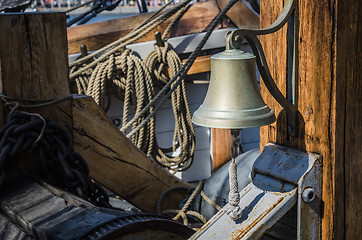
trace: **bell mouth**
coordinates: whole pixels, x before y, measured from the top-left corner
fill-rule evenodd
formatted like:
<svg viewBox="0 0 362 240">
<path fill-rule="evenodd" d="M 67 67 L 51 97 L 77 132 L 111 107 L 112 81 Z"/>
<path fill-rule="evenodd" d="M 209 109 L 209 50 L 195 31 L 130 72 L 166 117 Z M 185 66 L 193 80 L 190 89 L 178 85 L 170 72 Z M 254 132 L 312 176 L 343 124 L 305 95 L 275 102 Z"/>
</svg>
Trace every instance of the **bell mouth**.
<svg viewBox="0 0 362 240">
<path fill-rule="evenodd" d="M 276 121 L 276 118 L 273 110 L 272 110 L 266 105 L 260 108 L 255 109 L 239 110 L 231 110 L 223 111 L 210 109 L 205 107 L 202 104 L 199 109 L 193 114 L 192 121 L 194 124 L 205 127 L 217 128 L 232 129 L 237 129 L 258 127 L 271 124 Z"/>
</svg>

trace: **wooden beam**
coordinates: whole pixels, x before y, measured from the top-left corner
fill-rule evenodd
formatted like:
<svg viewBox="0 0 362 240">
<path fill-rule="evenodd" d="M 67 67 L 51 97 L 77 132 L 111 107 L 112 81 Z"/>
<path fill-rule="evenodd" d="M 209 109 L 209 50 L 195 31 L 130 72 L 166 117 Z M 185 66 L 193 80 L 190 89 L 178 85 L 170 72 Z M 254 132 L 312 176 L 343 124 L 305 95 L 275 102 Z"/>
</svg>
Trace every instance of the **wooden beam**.
<svg viewBox="0 0 362 240">
<path fill-rule="evenodd" d="M 213 55 L 207 55 L 205 56 L 201 56 L 196 58 L 196 59 L 191 67 L 188 72 L 188 75 L 207 72 L 211 71 L 210 58 Z M 186 58 L 183 62 L 184 63 L 186 62 Z"/>
<path fill-rule="evenodd" d="M 88 50 L 96 50 L 124 36 L 136 27 L 142 22 L 150 17 L 152 13 L 147 14 L 142 14 L 135 16 L 85 25 L 77 26 L 68 28 L 68 53 L 70 54 L 80 52 L 80 45 L 84 44 L 87 45 Z M 205 31 L 207 27 L 215 16 L 219 13 L 219 9 L 215 1 L 200 2 L 192 5 L 180 20 L 173 28 L 170 34 L 171 37 L 196 33 Z M 158 31 L 162 33 L 166 28 L 170 22 L 170 20 L 168 20 L 154 30 L 136 42 L 150 41 L 155 39 L 155 32 Z M 226 16 L 217 27 L 216 29 L 235 26 L 228 21 Z"/>
<path fill-rule="evenodd" d="M 362 34 L 362 5 L 361 1 L 355 0 L 347 2 L 341 0 L 337 0 L 334 12 L 335 50 L 331 52 L 334 61 L 335 59 L 333 84 L 336 92 L 335 102 L 336 114 L 331 116 L 336 119 L 336 136 L 334 137 L 335 145 L 335 186 L 334 190 L 336 195 L 335 204 L 335 239 L 359 239 L 362 235 L 362 206 L 361 202 L 362 196 L 362 158 L 361 138 L 362 128 L 362 46 L 361 38 Z"/>
<path fill-rule="evenodd" d="M 324 209 L 324 214 L 322 220 L 322 234 L 321 239 L 359 239 L 362 234 L 362 220 L 360 216 L 362 209 L 360 202 L 361 197 L 362 179 L 360 172 L 362 171 L 362 155 L 360 133 L 362 132 L 361 63 L 362 50 L 360 37 L 362 33 L 361 21 L 362 3 L 358 0 L 353 0 L 346 3 L 341 0 L 322 1 L 312 0 L 300 1 L 297 13 L 299 16 L 298 31 L 299 56 L 296 103 L 299 112 L 298 121 L 298 138 L 293 138 L 287 135 L 287 126 L 285 113 L 266 89 L 265 84 L 261 84 L 262 95 L 267 104 L 275 111 L 277 118 L 276 123 L 261 128 L 261 150 L 267 142 L 272 142 L 311 152 L 320 153 L 323 157 L 323 186 L 322 197 Z M 285 94 L 286 82 L 287 26 L 274 34 L 261 37 L 270 70 L 280 90 Z M 283 1 L 267 0 L 261 2 L 261 27 L 268 27 L 277 17 L 281 11 Z"/>
<path fill-rule="evenodd" d="M 231 160 L 231 149 L 232 139 L 231 130 L 229 129 L 218 129 L 212 128 L 211 134 L 212 138 L 212 162 L 213 172 L 214 172 Z"/>
<path fill-rule="evenodd" d="M 258 15 L 257 15 L 245 5 L 242 1 L 239 1 L 235 3 L 235 4 L 226 14 L 229 19 L 239 28 L 246 29 L 259 29 L 259 23 L 260 23 Z M 222 9 L 229 3 L 229 0 L 217 0 L 217 4 L 221 10 Z"/>
<path fill-rule="evenodd" d="M 105 186 L 142 210 L 148 212 L 156 212 L 157 201 L 161 194 L 169 188 L 177 186 L 190 187 L 188 184 L 180 180 L 169 173 L 160 166 L 145 155 L 123 134 L 114 125 L 91 97 L 82 96 L 73 99 L 73 123 L 74 145 L 75 151 L 80 152 L 87 162 L 90 168 L 90 175 Z M 165 209 L 178 209 L 178 204 L 186 197 L 178 192 L 172 192 L 166 203 L 162 204 Z"/>
</svg>

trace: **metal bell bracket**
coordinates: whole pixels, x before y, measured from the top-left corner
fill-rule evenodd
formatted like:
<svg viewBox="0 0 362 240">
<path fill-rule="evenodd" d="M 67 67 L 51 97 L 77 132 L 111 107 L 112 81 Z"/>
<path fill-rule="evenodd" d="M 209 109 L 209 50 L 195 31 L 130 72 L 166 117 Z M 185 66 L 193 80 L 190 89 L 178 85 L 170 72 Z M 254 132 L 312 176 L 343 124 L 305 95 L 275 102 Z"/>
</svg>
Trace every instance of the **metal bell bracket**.
<svg viewBox="0 0 362 240">
<path fill-rule="evenodd" d="M 198 231 L 189 239 L 207 240 L 214 239 L 258 239 L 269 229 L 296 204 L 297 206 L 297 239 L 303 239 L 307 240 L 320 239 L 321 214 L 322 172 L 322 158 L 320 155 L 301 151 L 274 144 L 268 144 L 255 162 L 252 171 L 252 182 L 243 189 L 240 193 L 241 200 L 239 205 L 243 210 L 241 218 L 233 221 L 227 214 L 228 204 L 225 206 Z"/>
<path fill-rule="evenodd" d="M 294 11 L 297 5 L 297 0 L 286 0 L 283 10 L 276 21 L 267 28 L 255 30 L 244 29 L 240 29 L 229 32 L 226 37 L 226 46 L 232 48 L 240 48 L 243 39 L 247 40 L 253 51 L 256 58 L 257 65 L 261 76 L 268 90 L 281 106 L 286 110 L 288 125 L 288 134 L 291 136 L 296 136 L 297 109 L 293 103 L 295 102 L 295 80 L 297 73 L 296 65 L 297 57 L 296 59 L 297 51 L 297 43 L 296 24 Z M 288 29 L 289 33 L 288 46 L 288 77 L 292 86 L 289 90 L 289 100 L 285 98 L 276 85 L 270 73 L 262 46 L 257 36 L 260 35 L 264 35 L 276 32 L 283 27 L 289 20 Z"/>
</svg>

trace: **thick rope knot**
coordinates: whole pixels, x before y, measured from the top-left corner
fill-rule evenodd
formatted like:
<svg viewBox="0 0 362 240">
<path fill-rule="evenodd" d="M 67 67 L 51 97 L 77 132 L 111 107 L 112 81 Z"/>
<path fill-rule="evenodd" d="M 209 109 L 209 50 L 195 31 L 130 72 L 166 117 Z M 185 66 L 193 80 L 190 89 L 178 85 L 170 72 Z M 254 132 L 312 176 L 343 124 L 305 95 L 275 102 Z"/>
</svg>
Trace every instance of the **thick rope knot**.
<svg viewBox="0 0 362 240">
<path fill-rule="evenodd" d="M 10 115 L 7 122 L 0 130 L 0 187 L 8 171 L 13 171 L 21 155 L 33 148 L 39 159 L 37 167 L 41 176 L 51 184 L 70 192 L 99 206 L 104 206 L 109 207 L 108 196 L 102 188 L 90 179 L 88 166 L 83 158 L 73 150 L 71 145 L 69 145 L 69 137 L 63 128 L 55 122 L 47 121 L 39 114 L 22 112 L 17 111 Z"/>
<path fill-rule="evenodd" d="M 235 158 L 233 158 L 230 164 L 229 169 L 229 183 L 230 187 L 229 196 L 229 209 L 227 210 L 227 214 L 234 220 L 235 220 L 241 217 L 242 211 L 242 210 L 239 205 L 240 201 L 240 195 L 238 190 L 237 173 L 237 167 L 235 162 Z"/>
</svg>

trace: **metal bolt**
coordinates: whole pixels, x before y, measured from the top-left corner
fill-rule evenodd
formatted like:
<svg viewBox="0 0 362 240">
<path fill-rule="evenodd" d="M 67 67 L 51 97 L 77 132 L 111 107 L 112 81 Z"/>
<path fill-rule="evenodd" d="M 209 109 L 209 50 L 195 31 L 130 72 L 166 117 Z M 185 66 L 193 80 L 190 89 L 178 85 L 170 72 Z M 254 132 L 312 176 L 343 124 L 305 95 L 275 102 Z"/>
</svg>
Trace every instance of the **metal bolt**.
<svg viewBox="0 0 362 240">
<path fill-rule="evenodd" d="M 302 194 L 302 199 L 306 202 L 308 203 L 313 201 L 315 197 L 315 192 L 313 188 L 308 188 L 304 189 L 304 190 Z"/>
<path fill-rule="evenodd" d="M 115 125 L 115 126 L 120 127 L 122 122 L 120 118 L 116 118 L 112 119 L 112 120 Z"/>
</svg>

